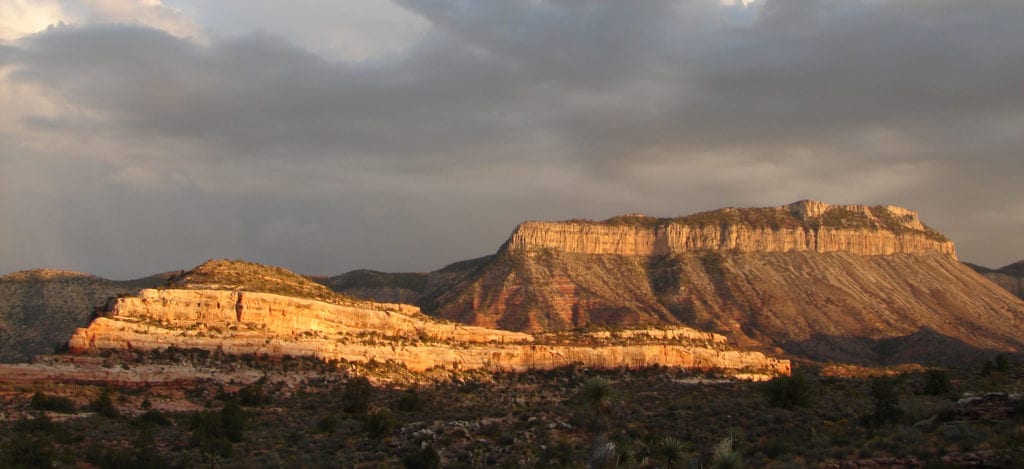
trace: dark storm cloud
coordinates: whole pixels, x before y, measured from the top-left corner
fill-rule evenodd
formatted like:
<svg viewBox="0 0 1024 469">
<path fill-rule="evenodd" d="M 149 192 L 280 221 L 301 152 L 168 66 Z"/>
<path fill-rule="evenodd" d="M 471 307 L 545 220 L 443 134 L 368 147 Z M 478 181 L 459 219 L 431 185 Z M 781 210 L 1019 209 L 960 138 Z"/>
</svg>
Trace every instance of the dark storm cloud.
<svg viewBox="0 0 1024 469">
<path fill-rule="evenodd" d="M 1023 174 L 1024 70 L 1024 3 L 1007 1 L 764 0 L 747 7 L 726 7 L 715 1 L 494 1 L 405 0 L 400 3 L 432 25 L 419 41 L 400 54 L 364 61 L 339 61 L 314 54 L 276 36 L 256 35 L 198 43 L 153 29 L 113 25 L 57 27 L 0 49 L 11 83 L 37 94 L 49 105 L 17 112 L 19 127 L 0 128 L 4 166 L 12 164 L 57 185 L 44 191 L 29 180 L 3 176 L 5 200 L 18 190 L 40 194 L 38 208 L 2 203 L 4 216 L 18 216 L 26 226 L 0 232 L 26 248 L 5 270 L 34 262 L 31 232 L 53 230 L 55 210 L 66 234 L 56 235 L 54 256 L 87 270 L 140 274 L 222 256 L 248 257 L 311 272 L 337 272 L 351 268 L 426 269 L 494 250 L 515 223 L 526 218 L 603 217 L 636 210 L 668 216 L 726 205 L 772 205 L 810 197 L 836 202 L 895 203 L 920 209 L 928 222 L 955 237 L 965 258 L 992 265 L 1024 257 L 1017 234 L 1024 226 L 1016 180 Z M 139 253 L 135 262 L 100 260 L 95 252 Z M 110 222 L 126 216 L 143 220 L 105 237 Z"/>
</svg>

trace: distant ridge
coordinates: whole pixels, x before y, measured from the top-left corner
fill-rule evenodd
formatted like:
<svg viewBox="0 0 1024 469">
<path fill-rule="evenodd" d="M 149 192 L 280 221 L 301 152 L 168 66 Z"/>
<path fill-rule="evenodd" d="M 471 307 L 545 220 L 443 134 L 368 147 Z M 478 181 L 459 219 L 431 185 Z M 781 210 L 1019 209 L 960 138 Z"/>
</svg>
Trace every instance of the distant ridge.
<svg viewBox="0 0 1024 469">
<path fill-rule="evenodd" d="M 1007 265 L 998 269 L 993 269 L 973 264 L 967 263 L 965 264 L 986 277 L 1001 287 L 1019 297 L 1024 298 L 1024 260 Z"/>
<path fill-rule="evenodd" d="M 112 297 L 136 292 L 142 289 L 165 285 L 170 274 L 159 274 L 135 280 L 116 281 L 78 272 L 48 269 L 33 269 L 0 276 L 0 362 L 12 362 L 28 360 L 35 355 L 49 353 L 65 342 L 74 329 L 87 323 L 95 308 L 103 305 Z"/>
</svg>

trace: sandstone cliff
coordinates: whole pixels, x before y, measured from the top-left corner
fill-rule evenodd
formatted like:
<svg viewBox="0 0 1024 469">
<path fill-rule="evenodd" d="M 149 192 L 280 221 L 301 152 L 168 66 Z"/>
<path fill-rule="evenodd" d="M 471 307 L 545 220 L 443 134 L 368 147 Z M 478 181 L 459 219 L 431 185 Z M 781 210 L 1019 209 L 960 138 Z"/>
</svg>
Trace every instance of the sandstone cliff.
<svg viewBox="0 0 1024 469">
<path fill-rule="evenodd" d="M 561 335 L 545 336 L 540 340 L 528 334 L 436 321 L 408 305 L 361 303 L 342 305 L 264 293 L 211 290 L 144 290 L 136 297 L 117 298 L 107 313 L 73 334 L 68 347 L 77 353 L 101 349 L 153 350 L 172 346 L 222 351 L 226 353 L 306 356 L 364 362 L 392 360 L 418 372 L 433 367 L 511 371 L 550 368 L 575 363 L 604 368 L 658 365 L 692 368 L 718 368 L 750 376 L 767 376 L 789 373 L 789 361 L 770 358 L 759 352 L 745 352 L 728 349 L 724 337 L 683 328 L 638 331 L 577 337 Z"/>
<path fill-rule="evenodd" d="M 952 242 L 924 225 L 914 211 L 892 206 L 836 206 L 804 200 L 787 206 L 758 209 L 726 209 L 671 219 L 629 215 L 604 221 L 530 222 L 518 226 L 505 246 L 484 264 L 420 301 L 425 311 L 439 317 L 482 326 L 525 331 L 560 330 L 594 325 L 637 326 L 679 324 L 722 333 L 744 345 L 808 358 L 873 364 L 909 361 L 946 362 L 1003 351 L 1016 352 L 1024 345 L 1024 304 L 958 262 Z"/>
<path fill-rule="evenodd" d="M 509 251 L 550 248 L 569 253 L 657 256 L 704 250 L 725 250 L 745 252 L 844 252 L 863 255 L 883 255 L 901 253 L 943 253 L 955 258 L 955 250 L 952 242 L 924 226 L 914 211 L 892 206 L 871 207 L 860 205 L 835 206 L 813 201 L 801 201 L 787 206 L 757 209 L 725 209 L 672 219 L 657 219 L 636 215 L 613 218 L 604 222 L 527 222 L 520 225 L 513 232 L 507 247 Z"/>
</svg>

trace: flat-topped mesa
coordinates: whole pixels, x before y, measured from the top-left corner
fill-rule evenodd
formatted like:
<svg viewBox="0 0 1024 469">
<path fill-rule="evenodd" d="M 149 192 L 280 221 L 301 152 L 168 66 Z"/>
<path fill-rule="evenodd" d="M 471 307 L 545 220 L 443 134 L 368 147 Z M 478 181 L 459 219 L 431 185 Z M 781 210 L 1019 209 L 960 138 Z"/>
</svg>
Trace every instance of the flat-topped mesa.
<svg viewBox="0 0 1024 469">
<path fill-rule="evenodd" d="M 783 206 L 762 208 L 727 208 L 676 218 L 655 218 L 637 214 L 624 215 L 603 221 L 525 222 L 515 229 L 506 247 L 510 251 L 549 248 L 571 253 L 658 256 L 692 251 L 721 250 L 748 252 L 787 252 L 792 251 L 835 252 L 839 251 L 862 255 L 916 254 L 937 253 L 956 258 L 955 247 L 951 241 L 923 224 L 915 211 L 896 206 L 834 205 L 816 201 L 805 200 Z"/>
</svg>

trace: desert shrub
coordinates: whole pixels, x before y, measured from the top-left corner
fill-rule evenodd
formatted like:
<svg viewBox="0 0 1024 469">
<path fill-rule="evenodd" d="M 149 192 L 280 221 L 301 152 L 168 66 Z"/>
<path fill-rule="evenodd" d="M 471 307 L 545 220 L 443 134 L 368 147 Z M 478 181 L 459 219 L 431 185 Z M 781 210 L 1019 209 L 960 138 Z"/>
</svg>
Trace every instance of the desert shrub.
<svg viewBox="0 0 1024 469">
<path fill-rule="evenodd" d="M 537 463 L 538 467 L 567 467 L 572 465 L 574 461 L 573 449 L 570 443 L 563 438 L 553 444 L 549 445 L 543 450 Z"/>
<path fill-rule="evenodd" d="M 342 396 L 342 408 L 347 413 L 364 414 L 368 411 L 370 402 L 374 389 L 367 378 L 362 376 L 353 378 L 346 383 Z"/>
<path fill-rule="evenodd" d="M 74 413 L 76 409 L 74 402 L 69 398 L 61 396 L 48 396 L 38 391 L 33 396 L 30 403 L 31 407 L 36 410 L 51 411 L 62 413 Z"/>
<path fill-rule="evenodd" d="M 332 433 L 337 430 L 338 424 L 338 419 L 332 414 L 330 414 L 325 416 L 318 420 L 316 426 L 318 432 L 323 433 Z"/>
<path fill-rule="evenodd" d="M 689 449 L 685 443 L 673 437 L 669 436 L 661 439 L 655 442 L 649 451 L 649 458 L 659 466 L 668 468 L 681 467 L 690 459 Z"/>
<path fill-rule="evenodd" d="M 389 410 L 384 409 L 376 412 L 371 413 L 365 416 L 364 421 L 364 429 L 369 436 L 376 438 L 381 437 L 391 432 L 396 427 L 396 422 L 394 417 Z"/>
<path fill-rule="evenodd" d="M 114 418 L 120 416 L 120 412 L 114 405 L 111 398 L 112 392 L 109 388 L 103 391 L 98 398 L 94 400 L 89 404 L 89 409 L 105 417 Z"/>
<path fill-rule="evenodd" d="M 194 413 L 190 420 L 189 425 L 192 432 L 191 439 L 191 444 L 205 453 L 214 454 L 223 457 L 233 457 L 233 451 L 232 442 L 238 442 L 244 440 L 245 422 L 245 415 L 240 405 L 234 402 L 227 402 L 220 412 L 208 411 Z"/>
<path fill-rule="evenodd" d="M 14 433 L 0 448 L 0 467 L 16 469 L 24 468 L 30 469 L 54 466 L 54 452 L 52 442 L 47 438 L 37 435 L 25 433 Z"/>
<path fill-rule="evenodd" d="M 1004 372 L 1008 371 L 1009 367 L 1009 360 L 1005 354 L 1000 354 L 995 357 L 994 365 L 996 370 L 1000 372 Z"/>
<path fill-rule="evenodd" d="M 164 414 L 157 410 L 150 409 L 135 420 L 144 426 L 168 426 L 172 423 Z"/>
<path fill-rule="evenodd" d="M 742 454 L 734 448 L 734 439 L 731 437 L 726 437 L 719 442 L 713 449 L 711 461 L 711 467 L 718 469 L 737 469 L 743 467 L 743 461 Z"/>
<path fill-rule="evenodd" d="M 934 369 L 929 369 L 925 374 L 924 389 L 924 393 L 930 395 L 942 395 L 950 393 L 952 390 L 948 374 L 944 370 Z"/>
<path fill-rule="evenodd" d="M 114 448 L 99 444 L 93 444 L 88 447 L 85 454 L 85 461 L 95 466 L 106 469 L 138 468 L 159 469 L 169 467 L 168 463 L 162 458 L 154 448 L 152 434 L 148 431 L 140 434 L 133 443 L 133 447 L 129 449 L 121 448 Z"/>
<path fill-rule="evenodd" d="M 900 397 L 897 380 L 894 377 L 882 376 L 871 379 L 871 395 L 873 399 L 875 408 L 870 420 L 875 424 L 882 424 L 898 420 L 902 413 L 899 402 Z"/>
<path fill-rule="evenodd" d="M 221 422 L 224 431 L 224 435 L 230 442 L 239 442 L 244 439 L 245 423 L 245 413 L 239 404 L 234 402 L 227 402 L 221 410 L 220 414 Z"/>
<path fill-rule="evenodd" d="M 760 385 L 760 390 L 764 395 L 770 405 L 778 407 L 789 408 L 800 406 L 805 407 L 810 405 L 812 401 L 812 386 L 806 377 L 802 374 L 796 373 L 790 376 L 778 376 Z"/>
<path fill-rule="evenodd" d="M 242 388 L 234 394 L 233 398 L 239 405 L 252 407 L 257 406 L 263 406 L 272 403 L 273 399 L 265 393 L 262 385 L 263 379 Z"/>
<path fill-rule="evenodd" d="M 397 403 L 398 410 L 405 412 L 412 412 L 422 410 L 424 404 L 420 392 L 415 388 L 409 388 L 402 392 Z"/>
<path fill-rule="evenodd" d="M 436 469 L 441 467 L 441 461 L 440 456 L 435 448 L 430 445 L 425 445 L 409 454 L 403 459 L 403 463 L 407 469 Z"/>
<path fill-rule="evenodd" d="M 986 360 L 983 364 L 981 371 L 981 376 L 990 376 L 993 371 L 995 367 L 991 360 Z"/>
<path fill-rule="evenodd" d="M 614 390 L 609 382 L 605 379 L 601 377 L 592 377 L 583 382 L 581 389 L 580 394 L 588 406 L 598 415 L 606 414 L 611 408 L 615 395 Z"/>
</svg>

